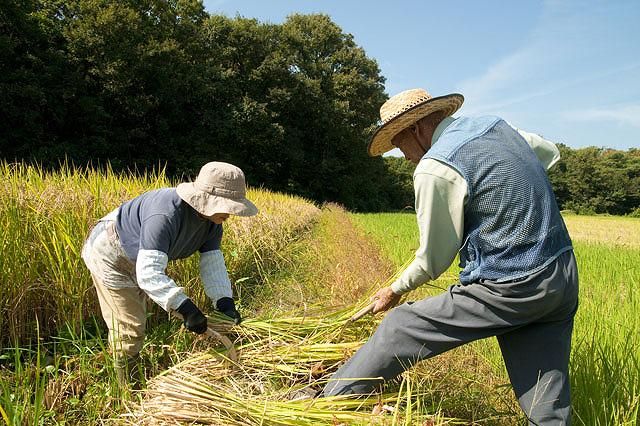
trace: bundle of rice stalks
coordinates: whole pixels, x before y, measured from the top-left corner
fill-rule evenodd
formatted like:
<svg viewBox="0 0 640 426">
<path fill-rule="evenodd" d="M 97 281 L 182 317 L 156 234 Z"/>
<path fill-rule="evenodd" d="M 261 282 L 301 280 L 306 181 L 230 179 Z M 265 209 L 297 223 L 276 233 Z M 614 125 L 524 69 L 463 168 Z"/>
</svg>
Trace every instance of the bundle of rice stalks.
<svg viewBox="0 0 640 426">
<path fill-rule="evenodd" d="M 226 368 L 216 360 L 212 363 L 207 362 L 207 355 L 202 355 L 175 367 L 169 372 L 151 383 L 139 411 L 136 415 L 141 421 L 137 424 L 162 424 L 191 423 L 229 425 L 279 424 L 284 425 L 304 425 L 331 424 L 337 422 L 358 422 L 366 424 L 372 407 L 379 402 L 378 397 L 361 400 L 346 398 L 326 398 L 298 400 L 292 400 L 291 396 L 296 388 L 276 387 L 269 383 L 271 378 L 265 372 L 259 373 Z M 369 406 L 368 410 L 356 411 L 363 406 Z M 383 402 L 390 402 L 392 397 Z"/>
<path fill-rule="evenodd" d="M 412 424 L 419 418 L 433 425 L 433 417 L 422 412 L 411 414 L 411 408 L 420 403 L 421 394 L 412 389 L 406 376 L 398 393 L 356 398 L 350 397 L 317 397 L 333 370 L 363 344 L 363 334 L 369 334 L 376 321 L 372 319 L 353 325 L 347 321 L 357 309 L 350 309 L 326 315 L 295 315 L 284 318 L 247 320 L 239 328 L 222 321 L 212 323 L 221 333 L 234 334 L 239 358 L 237 363 L 226 357 L 224 352 L 209 351 L 196 354 L 150 381 L 139 406 L 127 416 L 131 423 L 143 425 L 182 424 L 249 425 L 389 424 L 406 421 L 406 413 L 410 414 Z M 393 411 L 392 406 L 406 408 L 401 416 L 398 410 Z M 306 390 L 307 398 L 299 399 L 300 390 Z"/>
</svg>

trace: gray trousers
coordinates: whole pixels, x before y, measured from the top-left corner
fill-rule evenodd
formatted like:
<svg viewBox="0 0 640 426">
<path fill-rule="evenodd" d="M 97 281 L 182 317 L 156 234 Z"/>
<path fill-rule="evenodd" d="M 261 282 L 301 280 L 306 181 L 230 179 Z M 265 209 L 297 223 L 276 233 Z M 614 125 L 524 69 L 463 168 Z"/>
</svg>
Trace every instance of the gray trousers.
<svg viewBox="0 0 640 426">
<path fill-rule="evenodd" d="M 453 285 L 444 293 L 418 301 L 405 303 L 389 311 L 371 338 L 330 379 L 324 390 L 325 395 L 367 394 L 375 390 L 386 380 L 394 378 L 417 362 L 434 356 L 469 342 L 492 336 L 497 337 L 512 385 L 521 407 L 532 425 L 570 425 L 571 410 L 568 368 L 573 322 L 578 300 L 578 272 L 573 252 L 569 251 L 562 254 L 546 268 L 518 282 L 500 283 L 485 280 L 467 285 Z"/>
</svg>

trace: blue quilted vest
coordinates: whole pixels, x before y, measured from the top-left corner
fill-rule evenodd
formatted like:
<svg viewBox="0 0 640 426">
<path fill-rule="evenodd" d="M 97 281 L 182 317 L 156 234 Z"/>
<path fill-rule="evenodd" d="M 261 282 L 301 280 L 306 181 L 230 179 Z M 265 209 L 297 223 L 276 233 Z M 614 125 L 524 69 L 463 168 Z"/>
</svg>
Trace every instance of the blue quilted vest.
<svg viewBox="0 0 640 426">
<path fill-rule="evenodd" d="M 460 250 L 460 282 L 464 284 L 486 279 L 502 282 L 523 278 L 547 266 L 562 253 L 572 248 L 570 239 L 544 168 L 525 140 L 510 126 L 500 118 L 492 116 L 470 118 L 459 118 L 447 127 L 438 140 L 423 158 L 432 158 L 452 166 L 465 178 L 468 186 L 468 197 L 464 213 L 464 243 Z"/>
</svg>

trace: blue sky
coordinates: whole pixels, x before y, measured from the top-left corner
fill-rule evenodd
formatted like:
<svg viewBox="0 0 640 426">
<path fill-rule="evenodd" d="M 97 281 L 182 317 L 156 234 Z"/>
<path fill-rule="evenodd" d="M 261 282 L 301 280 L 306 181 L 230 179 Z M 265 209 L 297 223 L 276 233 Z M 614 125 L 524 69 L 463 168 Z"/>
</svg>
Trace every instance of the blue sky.
<svg viewBox="0 0 640 426">
<path fill-rule="evenodd" d="M 325 13 L 365 50 L 368 56 L 376 60 L 386 81 L 386 92 L 391 95 L 410 88 L 423 87 L 435 97 L 457 91 L 465 96 L 465 103 L 457 115 L 495 114 L 504 118 L 515 126 L 576 148 L 590 146 L 624 149 L 640 146 L 640 0 L 555 0 L 541 1 L 525 0 L 395 1 L 335 0 L 204 0 L 208 13 L 255 18 L 262 22 L 281 23 L 292 13 Z"/>
</svg>

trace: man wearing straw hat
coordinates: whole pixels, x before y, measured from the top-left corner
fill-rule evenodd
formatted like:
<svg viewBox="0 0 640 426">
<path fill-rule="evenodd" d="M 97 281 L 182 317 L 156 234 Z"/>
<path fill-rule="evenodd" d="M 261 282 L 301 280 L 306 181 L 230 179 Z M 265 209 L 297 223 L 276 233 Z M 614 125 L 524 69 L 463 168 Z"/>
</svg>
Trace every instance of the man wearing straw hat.
<svg viewBox="0 0 640 426">
<path fill-rule="evenodd" d="M 219 310 L 238 324 L 242 319 L 233 302 L 231 284 L 220 248 L 224 222 L 230 215 L 253 216 L 258 212 L 256 206 L 246 198 L 245 176 L 238 167 L 222 162 L 211 162 L 203 165 L 195 182 L 179 184 L 176 188 L 165 188 L 149 191 L 125 203 L 99 221 L 90 234 L 83 248 L 82 256 L 91 273 L 98 297 L 103 317 L 109 329 L 109 342 L 114 355 L 117 375 L 121 384 L 139 380 L 138 357 L 144 340 L 146 324 L 146 302 L 148 297 L 167 311 L 175 311 L 182 316 L 185 328 L 199 335 L 207 330 L 207 319 L 199 309 L 165 272 L 169 260 L 189 257 L 196 252 L 200 252 L 200 272 L 205 292 Z"/>
<path fill-rule="evenodd" d="M 376 156 L 398 147 L 409 161 L 417 164 L 414 176 L 417 218 L 420 234 L 420 245 L 413 261 L 390 286 L 380 289 L 373 298 L 375 302 L 374 313 L 388 310 L 398 303 L 402 295 L 442 274 L 459 254 L 461 270 L 458 283 L 440 295 L 402 304 L 389 312 L 371 338 L 331 379 L 325 388 L 324 395 L 365 394 L 374 390 L 385 380 L 392 379 L 414 364 L 469 342 L 492 336 L 497 337 L 514 391 L 531 425 L 570 424 L 570 400 L 568 368 L 573 322 L 578 300 L 578 275 L 571 242 L 545 171 L 560 158 L 556 145 L 535 135 L 519 131 L 496 116 L 451 118 L 464 101 L 460 93 L 433 98 L 421 88 L 394 95 L 380 108 L 382 123 L 368 145 L 369 155 Z"/>
</svg>

